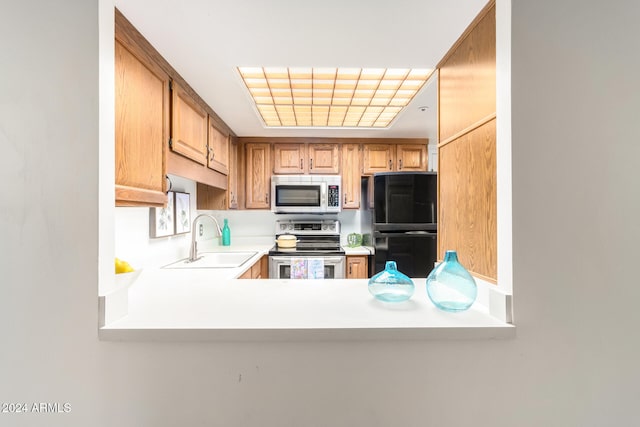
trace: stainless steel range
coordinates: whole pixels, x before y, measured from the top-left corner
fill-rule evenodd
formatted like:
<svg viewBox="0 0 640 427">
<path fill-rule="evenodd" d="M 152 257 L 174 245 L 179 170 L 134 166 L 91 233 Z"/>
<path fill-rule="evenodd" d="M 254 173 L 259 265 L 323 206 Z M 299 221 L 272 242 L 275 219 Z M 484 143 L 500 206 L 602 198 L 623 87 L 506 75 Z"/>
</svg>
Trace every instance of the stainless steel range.
<svg viewBox="0 0 640 427">
<path fill-rule="evenodd" d="M 275 227 L 275 239 L 284 234 L 292 234 L 296 236 L 297 243 L 295 248 L 281 248 L 276 245 L 269 252 L 269 277 L 280 279 L 284 278 L 293 279 L 318 279 L 345 278 L 345 253 L 340 244 L 340 224 L 338 220 L 319 220 L 311 219 L 309 220 L 277 220 Z"/>
</svg>

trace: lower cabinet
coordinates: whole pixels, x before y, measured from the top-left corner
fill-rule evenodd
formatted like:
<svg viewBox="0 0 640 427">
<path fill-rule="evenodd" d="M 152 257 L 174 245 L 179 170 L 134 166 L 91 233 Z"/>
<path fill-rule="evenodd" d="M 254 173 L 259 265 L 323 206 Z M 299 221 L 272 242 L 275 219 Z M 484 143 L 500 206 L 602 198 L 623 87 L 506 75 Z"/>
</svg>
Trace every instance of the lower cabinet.
<svg viewBox="0 0 640 427">
<path fill-rule="evenodd" d="M 268 270 L 268 256 L 264 255 L 262 258 L 252 265 L 252 267 L 250 268 L 238 278 L 241 279 L 269 279 Z"/>
<path fill-rule="evenodd" d="M 351 255 L 346 257 L 347 262 L 346 271 L 346 279 L 357 279 L 368 278 L 368 257 L 359 255 Z"/>
</svg>

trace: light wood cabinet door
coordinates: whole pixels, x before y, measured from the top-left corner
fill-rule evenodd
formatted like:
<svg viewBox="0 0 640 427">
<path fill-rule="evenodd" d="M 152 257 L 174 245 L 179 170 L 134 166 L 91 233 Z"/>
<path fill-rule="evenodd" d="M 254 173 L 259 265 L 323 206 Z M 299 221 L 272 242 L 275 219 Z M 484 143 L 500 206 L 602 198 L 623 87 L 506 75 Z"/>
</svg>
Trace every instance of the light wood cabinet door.
<svg viewBox="0 0 640 427">
<path fill-rule="evenodd" d="M 427 152 L 427 148 L 425 145 L 415 144 L 400 144 L 396 146 L 396 165 L 398 171 L 426 171 L 428 161 Z"/>
<path fill-rule="evenodd" d="M 274 174 L 338 174 L 340 171 L 340 152 L 338 144 L 315 144 L 293 143 L 273 143 L 274 157 Z"/>
<path fill-rule="evenodd" d="M 388 172 L 393 171 L 395 160 L 395 146 L 390 144 L 364 144 L 363 149 L 363 172 L 365 175 L 369 175 L 380 172 Z"/>
<path fill-rule="evenodd" d="M 269 257 L 265 254 L 252 268 L 252 277 L 259 279 L 269 279 Z"/>
<path fill-rule="evenodd" d="M 268 256 L 264 255 L 261 259 L 257 261 L 246 271 L 242 275 L 237 278 L 242 279 L 268 279 Z"/>
<path fill-rule="evenodd" d="M 291 143 L 278 143 L 273 145 L 274 153 L 274 174 L 302 174 L 306 173 L 306 149 L 305 144 Z"/>
<path fill-rule="evenodd" d="M 308 168 L 309 174 L 337 174 L 340 172 L 339 157 L 340 153 L 338 144 L 309 144 L 307 148 L 308 154 Z"/>
<path fill-rule="evenodd" d="M 208 115 L 208 155 L 207 164 L 209 168 L 217 171 L 227 176 L 229 172 L 229 137 L 220 132 L 214 125 L 212 118 Z"/>
<path fill-rule="evenodd" d="M 228 185 L 228 209 L 238 209 L 238 184 L 239 180 L 238 173 L 238 146 L 237 141 L 233 137 L 229 144 L 229 162 Z"/>
<path fill-rule="evenodd" d="M 208 115 L 205 109 L 201 106 L 185 91 L 177 84 L 173 81 L 172 86 L 172 98 L 171 147 L 172 151 L 180 154 L 202 165 L 207 165 L 207 143 Z"/>
<path fill-rule="evenodd" d="M 352 255 L 346 257 L 347 261 L 347 273 L 346 275 L 348 279 L 357 279 L 368 278 L 368 261 L 367 256 L 361 256 Z"/>
<path fill-rule="evenodd" d="M 166 188 L 166 148 L 169 132 L 169 77 L 161 68 L 152 63 L 142 62 L 120 42 L 116 40 L 115 47 L 115 206 L 161 206 L 167 203 Z"/>
<path fill-rule="evenodd" d="M 343 144 L 341 149 L 342 153 L 342 188 L 343 198 L 342 205 L 343 209 L 357 209 L 360 207 L 361 191 L 361 172 L 360 157 L 361 153 L 359 144 Z"/>
<path fill-rule="evenodd" d="M 248 143 L 246 146 L 246 153 L 245 157 L 246 161 L 245 194 L 245 207 L 248 209 L 270 209 L 270 167 L 271 163 L 270 156 L 270 144 L 264 143 Z"/>
<path fill-rule="evenodd" d="M 237 278 L 239 279 L 251 279 L 252 277 L 252 268 L 247 269 L 242 275 Z"/>
</svg>

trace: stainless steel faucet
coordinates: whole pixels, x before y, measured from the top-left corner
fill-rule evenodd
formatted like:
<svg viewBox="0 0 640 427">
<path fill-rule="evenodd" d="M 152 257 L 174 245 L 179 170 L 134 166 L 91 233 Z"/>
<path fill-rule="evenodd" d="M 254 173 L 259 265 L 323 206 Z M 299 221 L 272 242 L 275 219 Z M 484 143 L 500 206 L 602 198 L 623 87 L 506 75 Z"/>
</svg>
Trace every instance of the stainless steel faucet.
<svg viewBox="0 0 640 427">
<path fill-rule="evenodd" d="M 218 222 L 215 217 L 209 214 L 199 214 L 194 218 L 192 226 L 192 238 L 189 257 L 188 262 L 192 262 L 198 259 L 197 253 L 196 228 L 197 223 L 200 218 L 205 217 L 212 219 L 216 226 L 217 231 L 219 236 L 222 236 L 222 232 Z"/>
</svg>

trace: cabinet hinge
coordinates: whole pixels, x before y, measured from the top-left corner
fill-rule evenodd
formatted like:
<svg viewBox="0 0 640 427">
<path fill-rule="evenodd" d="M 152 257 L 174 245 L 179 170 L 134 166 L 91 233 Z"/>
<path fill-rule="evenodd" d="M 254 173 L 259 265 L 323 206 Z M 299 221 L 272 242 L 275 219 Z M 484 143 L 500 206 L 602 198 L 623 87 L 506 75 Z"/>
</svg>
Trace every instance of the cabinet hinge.
<svg viewBox="0 0 640 427">
<path fill-rule="evenodd" d="M 170 149 L 172 149 L 173 141 L 172 143 L 172 138 L 169 138 L 168 144 Z"/>
</svg>

